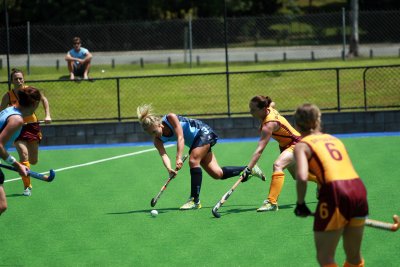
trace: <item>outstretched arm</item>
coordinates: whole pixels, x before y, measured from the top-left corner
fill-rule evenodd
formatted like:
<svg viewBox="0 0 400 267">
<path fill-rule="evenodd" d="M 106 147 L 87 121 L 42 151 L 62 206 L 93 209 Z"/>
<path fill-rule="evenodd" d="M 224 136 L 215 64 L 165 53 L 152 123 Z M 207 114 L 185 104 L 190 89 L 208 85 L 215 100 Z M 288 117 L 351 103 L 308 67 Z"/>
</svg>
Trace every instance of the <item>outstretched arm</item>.
<svg viewBox="0 0 400 267">
<path fill-rule="evenodd" d="M 247 166 L 251 169 L 255 166 L 261 156 L 271 137 L 275 127 L 276 127 L 276 122 L 268 122 L 262 126 L 260 139 L 259 139 L 257 148 L 253 154 L 251 159 Z"/>
<path fill-rule="evenodd" d="M 183 130 L 178 118 L 176 114 L 172 113 L 171 113 L 167 115 L 168 122 L 169 121 L 170 122 L 174 129 L 174 131 L 177 137 L 177 144 L 176 163 L 176 167 L 178 170 L 182 168 L 183 164 L 182 158 L 183 156 L 185 142 L 184 139 Z"/>
<path fill-rule="evenodd" d="M 45 122 L 46 124 L 50 124 L 52 120 L 51 118 L 49 104 L 47 99 L 42 93 L 41 97 L 41 101 L 45 112 Z"/>
<path fill-rule="evenodd" d="M 161 157 L 163 164 L 167 170 L 169 174 L 175 176 L 177 172 L 173 169 L 171 167 L 171 162 L 169 157 L 166 151 L 163 143 L 159 138 L 155 137 L 153 141 L 154 145 L 158 151 Z"/>
</svg>

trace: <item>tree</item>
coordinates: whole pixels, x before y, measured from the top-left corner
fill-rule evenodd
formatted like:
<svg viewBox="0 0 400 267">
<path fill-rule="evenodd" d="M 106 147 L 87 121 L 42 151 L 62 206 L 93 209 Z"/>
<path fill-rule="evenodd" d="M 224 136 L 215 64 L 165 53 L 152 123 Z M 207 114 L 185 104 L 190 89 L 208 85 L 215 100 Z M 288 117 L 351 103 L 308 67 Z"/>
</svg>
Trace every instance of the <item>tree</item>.
<svg viewBox="0 0 400 267">
<path fill-rule="evenodd" d="M 351 57 L 358 57 L 359 55 L 358 51 L 359 45 L 359 36 L 358 27 L 359 7 L 358 0 L 351 0 L 351 14 L 350 18 L 351 24 L 351 33 L 348 56 Z"/>
</svg>

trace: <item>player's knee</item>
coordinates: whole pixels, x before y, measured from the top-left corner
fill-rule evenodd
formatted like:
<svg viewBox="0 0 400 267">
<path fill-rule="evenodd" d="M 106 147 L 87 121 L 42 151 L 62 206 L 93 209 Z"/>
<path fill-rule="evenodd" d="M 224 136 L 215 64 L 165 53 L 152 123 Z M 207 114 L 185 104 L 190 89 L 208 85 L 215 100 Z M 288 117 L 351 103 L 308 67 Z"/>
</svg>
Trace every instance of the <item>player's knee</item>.
<svg viewBox="0 0 400 267">
<path fill-rule="evenodd" d="M 223 179 L 223 172 L 221 171 L 222 172 L 213 173 L 209 174 L 212 178 L 216 180 L 220 180 Z"/>
<path fill-rule="evenodd" d="M 190 168 L 195 168 L 200 166 L 200 164 L 199 160 L 196 159 L 191 157 L 190 159 L 189 157 L 189 164 Z"/>
<path fill-rule="evenodd" d="M 283 165 L 278 161 L 277 161 L 273 163 L 273 170 L 274 172 L 278 171 L 282 171 L 283 169 Z"/>
</svg>

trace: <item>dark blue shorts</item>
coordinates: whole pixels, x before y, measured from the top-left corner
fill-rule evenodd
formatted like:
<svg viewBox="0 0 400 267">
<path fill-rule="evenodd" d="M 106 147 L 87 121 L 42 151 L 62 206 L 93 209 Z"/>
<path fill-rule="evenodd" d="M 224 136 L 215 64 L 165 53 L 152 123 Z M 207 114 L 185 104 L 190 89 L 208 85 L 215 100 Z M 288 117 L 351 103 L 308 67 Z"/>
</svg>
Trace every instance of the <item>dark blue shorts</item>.
<svg viewBox="0 0 400 267">
<path fill-rule="evenodd" d="M 190 146 L 189 155 L 193 149 L 197 147 L 201 147 L 205 145 L 210 144 L 210 147 L 209 152 L 211 151 L 211 147 L 213 146 L 217 143 L 218 137 L 215 133 L 211 131 L 206 133 L 202 131 L 201 130 L 195 138 L 191 147 Z"/>
<path fill-rule="evenodd" d="M 73 72 L 75 76 L 83 76 L 85 68 L 85 65 L 79 64 L 74 63 Z"/>
</svg>

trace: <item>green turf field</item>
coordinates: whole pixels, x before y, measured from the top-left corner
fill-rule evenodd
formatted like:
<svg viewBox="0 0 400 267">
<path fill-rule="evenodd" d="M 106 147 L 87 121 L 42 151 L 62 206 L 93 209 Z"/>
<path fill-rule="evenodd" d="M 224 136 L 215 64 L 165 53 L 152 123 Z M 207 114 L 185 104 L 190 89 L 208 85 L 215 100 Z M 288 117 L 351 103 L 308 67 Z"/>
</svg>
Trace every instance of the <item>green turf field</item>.
<svg viewBox="0 0 400 267">
<path fill-rule="evenodd" d="M 226 191 L 235 183 L 236 178 L 217 182 L 204 173 L 201 199 L 204 208 L 194 211 L 181 211 L 177 208 L 187 200 L 190 186 L 189 169 L 186 163 L 175 180 L 171 182 L 157 204 L 158 216 L 154 218 L 150 216 L 150 200 L 157 194 L 167 177 L 157 152 L 150 146 L 125 146 L 90 149 L 41 150 L 40 163 L 32 169 L 40 172 L 53 168 L 57 170 L 57 178 L 50 184 L 33 179 L 33 196 L 22 197 L 22 183 L 13 172 L 5 171 L 7 181 L 4 185 L 8 200 L 8 209 L 0 218 L 1 266 L 278 266 L 317 266 L 315 256 L 311 218 L 296 218 L 293 213 L 295 201 L 295 184 L 288 173 L 280 199 L 280 211 L 272 213 L 259 213 L 255 211 L 262 203 L 268 191 L 269 179 L 264 183 L 255 178 L 239 186 L 220 210 L 222 217 L 216 220 L 211 213 L 212 208 Z M 367 137 L 343 138 L 357 170 L 367 186 L 370 209 L 370 218 L 389 221 L 394 213 L 400 214 L 398 190 L 400 183 L 399 157 L 400 151 L 400 136 L 385 137 Z M 399 266 L 399 232 L 394 233 L 375 229 L 366 228 L 362 250 L 368 266 Z M 232 143 L 219 143 L 213 149 L 221 165 L 245 165 L 256 146 L 256 141 Z M 271 142 L 265 151 L 260 164 L 266 174 L 270 176 L 272 163 L 278 154 L 277 142 Z M 307 199 L 310 208 L 316 208 L 315 185 L 310 183 Z M 343 264 L 344 254 L 340 243 L 336 256 L 339 266 Z M 175 155 L 175 146 L 168 148 L 169 154 Z"/>
</svg>

